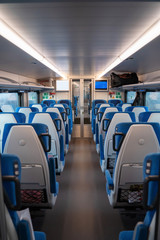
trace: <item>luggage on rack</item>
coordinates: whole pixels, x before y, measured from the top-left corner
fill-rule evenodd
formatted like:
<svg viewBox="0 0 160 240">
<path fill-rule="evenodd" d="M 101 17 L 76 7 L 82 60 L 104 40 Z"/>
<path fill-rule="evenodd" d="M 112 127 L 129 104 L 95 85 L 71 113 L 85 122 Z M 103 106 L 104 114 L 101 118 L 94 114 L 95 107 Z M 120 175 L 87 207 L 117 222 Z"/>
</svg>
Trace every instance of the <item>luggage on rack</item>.
<svg viewBox="0 0 160 240">
<path fill-rule="evenodd" d="M 120 75 L 118 75 L 112 72 L 111 75 L 111 88 L 122 86 L 122 85 L 135 84 L 139 82 L 138 79 L 137 74 L 135 73 L 128 73 Z"/>
</svg>

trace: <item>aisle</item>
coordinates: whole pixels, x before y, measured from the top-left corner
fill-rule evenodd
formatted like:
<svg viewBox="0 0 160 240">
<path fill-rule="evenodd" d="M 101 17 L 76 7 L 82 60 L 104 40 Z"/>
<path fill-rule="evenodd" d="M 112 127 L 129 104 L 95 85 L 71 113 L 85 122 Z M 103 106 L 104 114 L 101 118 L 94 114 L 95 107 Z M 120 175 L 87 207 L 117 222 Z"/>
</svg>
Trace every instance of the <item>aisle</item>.
<svg viewBox="0 0 160 240">
<path fill-rule="evenodd" d="M 45 215 L 38 220 L 34 219 L 35 220 L 38 230 L 42 224 L 41 230 L 46 232 L 47 236 L 47 240 L 103 240 L 107 239 L 111 240 L 118 239 L 118 235 L 121 230 L 124 229 L 120 215 L 118 210 L 112 209 L 109 204 L 105 190 L 105 178 L 100 169 L 98 160 L 98 156 L 95 150 L 95 145 L 91 139 L 72 139 L 69 152 L 66 158 L 66 165 L 63 173 L 57 178 L 60 185 L 60 190 L 56 204 L 53 210 L 45 210 Z"/>
</svg>

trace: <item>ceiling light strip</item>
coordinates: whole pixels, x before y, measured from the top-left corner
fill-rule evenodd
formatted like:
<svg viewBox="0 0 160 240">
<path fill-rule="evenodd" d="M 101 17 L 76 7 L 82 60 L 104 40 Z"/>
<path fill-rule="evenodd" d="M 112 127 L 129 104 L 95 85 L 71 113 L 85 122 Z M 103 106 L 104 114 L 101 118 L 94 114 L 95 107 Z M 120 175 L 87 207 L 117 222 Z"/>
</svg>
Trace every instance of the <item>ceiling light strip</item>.
<svg viewBox="0 0 160 240">
<path fill-rule="evenodd" d="M 110 71 L 111 70 L 118 65 L 123 61 L 132 55 L 143 47 L 154 39 L 160 35 L 160 20 L 156 21 L 146 32 L 142 34 L 140 38 L 139 38 L 128 48 L 112 63 L 97 77 L 100 78 Z"/>
<path fill-rule="evenodd" d="M 53 71 L 60 75 L 61 77 L 66 78 L 66 76 L 53 65 L 41 54 L 36 50 L 28 43 L 16 32 L 1 19 L 0 20 L 0 35 L 24 51 L 37 60 L 49 68 Z"/>
</svg>

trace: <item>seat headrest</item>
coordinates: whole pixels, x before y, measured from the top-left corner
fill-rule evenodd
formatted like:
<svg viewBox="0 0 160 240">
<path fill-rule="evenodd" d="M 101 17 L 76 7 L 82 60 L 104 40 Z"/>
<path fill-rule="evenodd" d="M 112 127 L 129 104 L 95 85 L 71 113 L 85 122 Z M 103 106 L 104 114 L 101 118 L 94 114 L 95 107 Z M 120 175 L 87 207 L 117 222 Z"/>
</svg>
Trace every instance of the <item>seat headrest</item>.
<svg viewBox="0 0 160 240">
<path fill-rule="evenodd" d="M 123 103 L 123 101 L 119 99 L 112 99 L 108 100 L 109 105 L 111 103 L 113 103 L 116 107 L 117 104 L 122 103 Z"/>
<path fill-rule="evenodd" d="M 43 100 L 42 103 L 43 104 L 47 104 L 45 105 L 50 106 L 50 104 L 55 104 L 57 102 L 55 100 L 51 99 L 47 100 Z"/>
<path fill-rule="evenodd" d="M 160 111 L 149 111 L 147 112 L 143 112 L 139 114 L 139 121 L 143 122 L 147 122 L 149 118 L 152 114 L 157 115 L 159 118 L 160 114 Z"/>
<path fill-rule="evenodd" d="M 140 123 L 134 122 L 127 122 L 125 123 L 121 123 L 117 124 L 115 128 L 115 132 L 121 133 L 125 135 L 126 135 L 126 134 L 131 126 L 134 125 L 144 125 L 145 124 L 142 122 Z M 151 125 L 153 128 L 157 137 L 159 144 L 160 142 L 160 127 L 158 123 L 150 123 L 152 122 L 148 123 L 149 122 L 145 123 L 146 126 L 147 125 Z M 115 145 L 116 149 L 118 145 L 119 146 L 121 139 L 121 137 L 119 136 L 115 138 Z"/>
<path fill-rule="evenodd" d="M 8 123 L 9 124 L 5 124 L 3 137 L 2 142 L 2 150 L 3 152 L 4 148 L 8 135 L 10 131 L 13 126 L 24 126 L 22 125 L 26 126 L 29 125 L 27 126 L 32 126 L 37 134 L 38 136 L 44 133 L 48 133 L 48 129 L 47 125 L 39 123 L 26 124 L 22 124 Z M 47 145 L 47 142 L 46 143 Z"/>
<path fill-rule="evenodd" d="M 106 113 L 105 118 L 110 119 L 112 119 L 114 115 L 120 114 L 123 115 L 128 114 L 133 122 L 137 121 L 135 119 L 135 114 L 132 112 L 108 112 L 110 113 Z"/>
<path fill-rule="evenodd" d="M 59 117 L 58 113 L 51 112 L 47 112 L 33 113 L 33 112 L 29 114 L 29 118 L 28 122 L 31 123 L 32 123 L 33 120 L 36 115 L 40 115 L 39 116 L 43 114 L 43 115 L 46 114 L 50 115 L 50 116 L 53 120 L 57 118 L 59 118 Z"/>
<path fill-rule="evenodd" d="M 125 111 L 134 111 L 132 110 L 142 108 L 147 112 L 148 111 L 148 107 L 144 106 L 130 106 L 126 108 Z"/>
<path fill-rule="evenodd" d="M 15 112 L 13 113 L 8 112 L 10 113 L 4 112 L 0 112 L 0 115 L 4 115 L 8 114 L 6 115 L 10 114 L 14 116 L 18 124 L 19 123 L 25 123 L 25 121 L 26 117 L 24 113 Z"/>
</svg>

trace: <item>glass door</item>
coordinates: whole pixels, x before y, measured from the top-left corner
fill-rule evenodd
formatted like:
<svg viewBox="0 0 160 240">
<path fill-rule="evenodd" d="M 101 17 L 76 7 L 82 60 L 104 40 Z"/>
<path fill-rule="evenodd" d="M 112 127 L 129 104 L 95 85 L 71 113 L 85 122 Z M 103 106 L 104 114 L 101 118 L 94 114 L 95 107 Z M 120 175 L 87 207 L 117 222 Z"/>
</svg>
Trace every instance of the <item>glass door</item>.
<svg viewBox="0 0 160 240">
<path fill-rule="evenodd" d="M 91 103 L 92 95 L 92 80 L 90 79 L 72 79 L 72 106 L 74 110 L 74 119 L 73 132 L 72 136 L 77 138 L 81 137 L 90 138 L 92 137 L 90 121 L 90 117 L 89 115 Z"/>
</svg>

